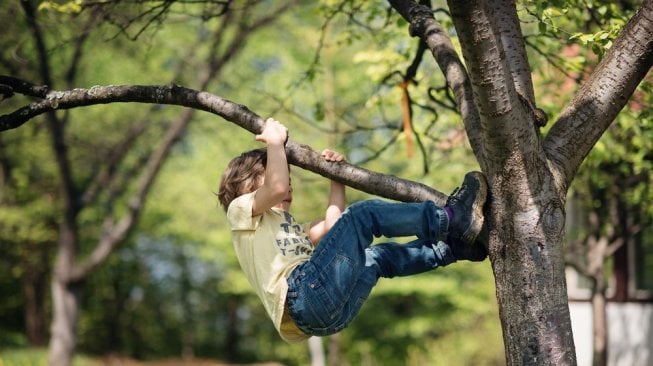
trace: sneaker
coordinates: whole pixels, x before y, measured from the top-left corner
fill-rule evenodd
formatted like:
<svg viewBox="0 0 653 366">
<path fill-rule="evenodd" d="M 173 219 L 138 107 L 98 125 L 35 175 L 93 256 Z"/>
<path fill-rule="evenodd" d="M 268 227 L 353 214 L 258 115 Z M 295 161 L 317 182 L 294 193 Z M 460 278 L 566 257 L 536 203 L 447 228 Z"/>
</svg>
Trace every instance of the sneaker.
<svg viewBox="0 0 653 366">
<path fill-rule="evenodd" d="M 457 260 L 467 260 L 477 262 L 484 261 L 488 255 L 487 251 L 483 245 L 479 242 L 475 242 L 470 245 L 463 242 L 459 239 L 455 238 L 450 238 L 448 244 L 451 250 L 453 257 Z"/>
<path fill-rule="evenodd" d="M 453 217 L 449 224 L 449 235 L 448 239 L 453 247 L 453 242 L 460 241 L 468 245 L 472 245 L 478 236 L 483 225 L 484 218 L 483 209 L 487 194 L 487 184 L 484 175 L 479 172 L 470 172 L 465 175 L 463 183 L 461 187 L 455 189 L 448 198 L 445 207 L 449 208 L 453 213 Z"/>
</svg>

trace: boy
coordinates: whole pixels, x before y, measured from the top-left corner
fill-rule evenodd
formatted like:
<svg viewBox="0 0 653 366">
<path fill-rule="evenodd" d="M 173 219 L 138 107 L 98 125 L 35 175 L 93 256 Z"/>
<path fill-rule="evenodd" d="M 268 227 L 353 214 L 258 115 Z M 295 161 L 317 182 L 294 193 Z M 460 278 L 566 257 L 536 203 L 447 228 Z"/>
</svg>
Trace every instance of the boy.
<svg viewBox="0 0 653 366">
<path fill-rule="evenodd" d="M 341 183 L 332 180 L 325 219 L 300 226 L 288 212 L 292 201 L 292 191 L 284 146 L 288 136 L 287 128 L 270 117 L 256 140 L 266 143 L 267 148 L 246 152 L 231 161 L 222 177 L 218 197 L 227 214 L 235 250 L 242 268 L 283 339 L 289 342 L 301 341 L 313 335 L 324 336 L 338 332 L 348 326 L 380 277 L 404 276 L 424 272 L 463 259 L 482 261 L 487 255 L 484 246 L 474 243 L 483 223 L 482 211 L 487 190 L 483 174 L 476 172 L 468 173 L 460 190 L 454 191 L 444 208 L 437 207 L 433 202 L 411 203 L 393 203 L 376 200 L 361 201 L 345 209 L 345 188 Z M 383 243 L 370 246 L 374 236 L 397 237 L 415 235 L 418 239 L 405 244 Z M 328 161 L 339 162 L 345 160 L 341 154 L 326 149 L 321 155 Z"/>
</svg>

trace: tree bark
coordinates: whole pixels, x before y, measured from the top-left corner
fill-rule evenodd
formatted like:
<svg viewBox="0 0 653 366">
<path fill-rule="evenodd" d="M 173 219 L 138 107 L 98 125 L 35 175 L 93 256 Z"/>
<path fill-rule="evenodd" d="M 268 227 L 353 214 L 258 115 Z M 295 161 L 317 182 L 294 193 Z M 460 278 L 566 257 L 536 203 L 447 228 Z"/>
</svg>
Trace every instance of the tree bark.
<svg viewBox="0 0 653 366">
<path fill-rule="evenodd" d="M 605 294 L 605 288 L 601 289 L 599 284 L 593 291 L 591 302 L 592 306 L 593 334 L 593 357 L 592 362 L 593 366 L 607 366 L 608 347 L 607 343 L 608 339 L 607 308 L 607 304 Z"/>
<path fill-rule="evenodd" d="M 486 209 L 487 241 L 495 277 L 497 298 L 504 337 L 505 352 L 508 365 L 563 365 L 576 363 L 566 290 L 562 244 L 564 221 L 564 202 L 558 191 L 553 177 L 547 167 L 546 157 L 542 149 L 532 110 L 522 103 L 512 77 L 518 73 L 518 57 L 525 57 L 525 52 L 512 52 L 511 65 L 507 62 L 501 34 L 498 30 L 495 8 L 506 6 L 503 2 L 490 3 L 471 1 L 450 1 L 449 6 L 460 40 L 474 91 L 474 101 L 478 107 L 485 154 L 479 157 L 490 187 L 491 198 Z M 513 29 L 513 37 L 522 32 L 518 29 Z M 528 90 L 523 84 L 520 89 Z"/>
<path fill-rule="evenodd" d="M 64 366 L 71 365 L 76 345 L 76 333 L 80 307 L 80 289 L 57 276 L 52 282 L 52 286 L 53 316 L 51 328 L 51 337 L 49 347 L 49 366 Z"/>
</svg>

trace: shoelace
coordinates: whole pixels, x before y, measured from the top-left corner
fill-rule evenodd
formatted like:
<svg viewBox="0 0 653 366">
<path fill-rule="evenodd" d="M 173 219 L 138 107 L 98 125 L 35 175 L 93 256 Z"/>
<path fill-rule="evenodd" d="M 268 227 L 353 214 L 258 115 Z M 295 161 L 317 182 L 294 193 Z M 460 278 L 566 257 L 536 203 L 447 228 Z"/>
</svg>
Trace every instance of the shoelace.
<svg viewBox="0 0 653 366">
<path fill-rule="evenodd" d="M 461 187 L 456 187 L 447 199 L 446 204 L 446 206 L 451 207 L 455 206 L 459 201 L 459 199 L 457 195 L 460 191 L 461 194 L 462 192 L 465 187 L 464 185 Z"/>
</svg>

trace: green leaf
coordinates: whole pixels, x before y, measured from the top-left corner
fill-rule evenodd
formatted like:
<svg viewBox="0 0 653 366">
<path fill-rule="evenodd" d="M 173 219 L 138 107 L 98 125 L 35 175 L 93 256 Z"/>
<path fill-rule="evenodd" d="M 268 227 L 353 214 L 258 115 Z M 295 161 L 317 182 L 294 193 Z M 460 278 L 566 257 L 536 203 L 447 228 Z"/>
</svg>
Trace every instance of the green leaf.
<svg viewBox="0 0 653 366">
<path fill-rule="evenodd" d="M 540 33 L 546 33 L 547 29 L 547 25 L 543 21 L 539 21 L 541 22 L 538 22 L 538 28 Z"/>
<path fill-rule="evenodd" d="M 74 1 L 69 1 L 65 3 L 60 4 L 56 2 L 52 1 L 45 1 L 40 4 L 37 9 L 40 11 L 47 10 L 51 10 L 62 13 L 69 14 L 76 14 L 81 12 L 82 8 L 82 0 L 72 0 Z"/>
</svg>

